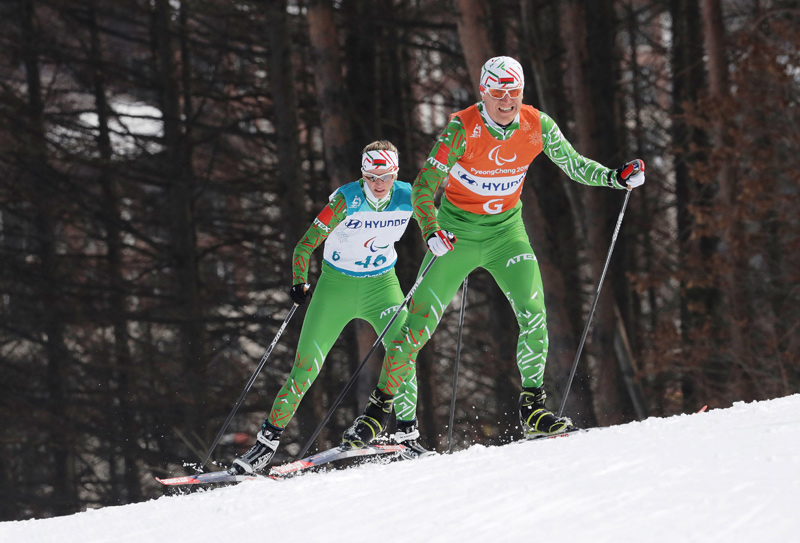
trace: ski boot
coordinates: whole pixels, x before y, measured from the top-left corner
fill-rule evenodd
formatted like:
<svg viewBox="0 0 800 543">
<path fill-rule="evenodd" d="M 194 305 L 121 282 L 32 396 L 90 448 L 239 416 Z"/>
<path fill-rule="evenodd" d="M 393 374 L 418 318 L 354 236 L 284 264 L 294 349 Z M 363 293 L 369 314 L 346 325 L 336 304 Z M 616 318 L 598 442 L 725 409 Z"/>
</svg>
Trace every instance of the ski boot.
<svg viewBox="0 0 800 543">
<path fill-rule="evenodd" d="M 419 444 L 417 440 L 420 436 L 417 418 L 412 421 L 396 421 L 397 426 L 397 430 L 393 437 L 393 441 L 406 447 L 405 451 L 401 452 L 401 456 L 405 459 L 416 459 L 425 457 L 435 455 L 435 451 L 428 450 Z"/>
<path fill-rule="evenodd" d="M 568 417 L 558 417 L 545 407 L 546 394 L 543 387 L 524 388 L 519 399 L 520 420 L 525 439 L 533 439 L 572 431 L 576 429 Z"/>
<path fill-rule="evenodd" d="M 256 442 L 250 450 L 240 457 L 235 459 L 228 471 L 234 475 L 251 475 L 261 470 L 267 466 L 275 453 L 279 444 L 280 436 L 283 430 L 273 426 L 265 420 L 257 436 Z"/>
<path fill-rule="evenodd" d="M 342 438 L 343 445 L 356 449 L 363 448 L 384 432 L 388 424 L 392 409 L 394 398 L 376 389 L 370 396 L 369 401 L 365 409 L 364 414 L 356 418 L 352 426 L 345 431 Z"/>
</svg>

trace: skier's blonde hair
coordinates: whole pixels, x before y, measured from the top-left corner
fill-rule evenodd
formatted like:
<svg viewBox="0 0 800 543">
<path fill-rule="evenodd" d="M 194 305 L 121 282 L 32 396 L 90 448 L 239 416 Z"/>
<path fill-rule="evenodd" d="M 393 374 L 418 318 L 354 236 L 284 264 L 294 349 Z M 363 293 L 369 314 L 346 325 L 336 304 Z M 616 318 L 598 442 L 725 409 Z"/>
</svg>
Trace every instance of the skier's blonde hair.
<svg viewBox="0 0 800 543">
<path fill-rule="evenodd" d="M 369 144 L 362 150 L 362 154 L 363 154 L 369 151 L 391 151 L 399 154 L 398 150 L 394 144 L 387 140 L 378 140 Z"/>
</svg>

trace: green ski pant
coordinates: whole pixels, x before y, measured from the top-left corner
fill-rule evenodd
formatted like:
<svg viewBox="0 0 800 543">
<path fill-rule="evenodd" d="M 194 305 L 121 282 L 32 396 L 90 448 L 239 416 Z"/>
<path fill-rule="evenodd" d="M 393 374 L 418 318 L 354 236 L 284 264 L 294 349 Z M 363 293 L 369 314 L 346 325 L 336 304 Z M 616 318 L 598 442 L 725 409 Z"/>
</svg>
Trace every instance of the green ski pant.
<svg viewBox="0 0 800 543">
<path fill-rule="evenodd" d="M 439 223 L 442 228 L 455 234 L 457 239 L 453 250 L 438 258 L 421 282 L 409 303 L 409 313 L 399 334 L 393 338 L 384 360 L 378 388 L 390 396 L 401 390 L 406 379 L 415 374 L 416 354 L 430 338 L 439 322 L 445 309 L 468 274 L 478 267 L 484 268 L 491 274 L 510 302 L 519 324 L 519 335 L 516 356 L 523 387 L 537 387 L 542 385 L 548 348 L 548 341 L 544 295 L 540 271 L 521 218 L 521 206 L 495 216 L 477 215 L 460 210 L 447 203 L 440 208 Z M 428 251 L 420 270 L 424 268 L 434 255 Z"/>
<path fill-rule="evenodd" d="M 394 270 L 375 277 L 354 277 L 343 274 L 323 263 L 323 269 L 309 304 L 300 334 L 294 365 L 288 378 L 278 393 L 267 421 L 277 428 L 285 428 L 295 413 L 302 399 L 318 375 L 327 355 L 346 324 L 356 318 L 366 320 L 379 335 L 389 322 L 402 302 L 404 297 Z M 407 373 L 406 383 L 398 389 L 394 406 L 397 420 L 410 421 L 416 417 L 417 387 L 415 371 Z M 394 322 L 383 340 L 385 348 L 391 337 L 397 334 L 404 320 L 405 308 Z"/>
</svg>

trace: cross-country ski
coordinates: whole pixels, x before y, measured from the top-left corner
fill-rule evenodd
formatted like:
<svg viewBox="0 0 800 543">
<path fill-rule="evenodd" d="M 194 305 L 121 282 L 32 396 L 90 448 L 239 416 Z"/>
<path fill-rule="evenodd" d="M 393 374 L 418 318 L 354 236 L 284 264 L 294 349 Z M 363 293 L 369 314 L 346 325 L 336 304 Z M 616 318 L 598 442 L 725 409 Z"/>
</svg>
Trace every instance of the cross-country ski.
<svg viewBox="0 0 800 543">
<path fill-rule="evenodd" d="M 260 478 L 277 480 L 291 477 L 301 473 L 347 459 L 359 458 L 380 457 L 387 459 L 391 457 L 401 458 L 409 452 L 405 446 L 397 444 L 372 444 L 359 450 L 343 446 L 335 447 L 296 461 L 271 467 L 266 473 L 244 475 L 223 471 L 214 472 L 168 478 L 155 478 L 162 484 L 166 486 L 180 486 L 210 484 L 230 484 Z"/>
</svg>

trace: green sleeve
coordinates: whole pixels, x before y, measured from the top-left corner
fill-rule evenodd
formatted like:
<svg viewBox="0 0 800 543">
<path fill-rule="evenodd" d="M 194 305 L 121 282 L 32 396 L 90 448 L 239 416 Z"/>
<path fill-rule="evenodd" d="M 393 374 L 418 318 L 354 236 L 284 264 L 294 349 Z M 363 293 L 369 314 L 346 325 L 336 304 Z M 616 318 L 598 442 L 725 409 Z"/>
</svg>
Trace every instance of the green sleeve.
<svg viewBox="0 0 800 543">
<path fill-rule="evenodd" d="M 307 283 L 308 269 L 312 252 L 323 243 L 330 233 L 347 215 L 347 206 L 345 198 L 341 193 L 337 193 L 318 215 L 303 237 L 295 247 L 292 264 L 293 284 Z"/>
<path fill-rule="evenodd" d="M 543 139 L 543 150 L 552 161 L 570 178 L 581 183 L 592 186 L 603 186 L 615 188 L 625 188 L 617 183 L 615 171 L 581 155 L 575 150 L 570 142 L 565 138 L 557 125 L 547 114 L 540 112 L 540 116 Z"/>
<path fill-rule="evenodd" d="M 430 235 L 440 229 L 434 199 L 436 192 L 448 175 L 449 171 L 464 153 L 466 148 L 466 140 L 465 131 L 460 118 L 454 117 L 445 128 L 427 159 L 423 168 L 413 184 L 411 197 L 415 217 L 420 227 L 423 236 L 426 240 Z"/>
</svg>

